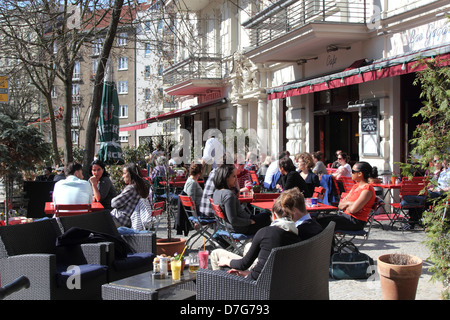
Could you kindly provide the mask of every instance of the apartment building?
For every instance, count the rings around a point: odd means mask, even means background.
[[[217,128],[223,131],[231,127],[256,130],[259,150],[273,155],[285,148],[293,153],[322,150],[327,160],[333,161],[336,149],[346,150],[354,160],[365,160],[378,167],[380,171],[397,171],[395,162],[406,160],[410,150],[408,142],[419,119],[412,116],[420,107],[419,87],[413,85],[417,58],[444,57],[450,52],[447,14],[450,10],[450,0],[383,1],[349,0],[345,1],[317,0],[296,1],[292,0],[267,1],[247,0],[224,1],[172,0],[164,3],[175,15],[174,62],[164,72],[165,93],[175,97],[178,104],[178,112],[165,113],[142,120],[149,123],[166,119],[176,119],[178,127],[193,131],[194,123],[202,124],[202,130]]]

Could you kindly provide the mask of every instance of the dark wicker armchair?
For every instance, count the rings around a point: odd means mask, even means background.
[[[109,282],[152,270],[152,262],[156,254],[156,234],[151,232],[147,233],[140,233],[120,235],[114,222],[112,217],[108,211],[101,211],[81,215],[64,217],[57,218],[64,233],[73,227],[89,230],[110,235],[114,237],[121,237],[131,248],[134,253],[128,253],[125,259],[118,259],[115,255],[113,247],[108,251],[107,260],[101,261],[108,266],[108,282]]]
[[[273,249],[259,277],[256,281],[230,274],[221,270],[200,269],[197,273],[197,300],[204,300],[304,300],[329,300],[329,270],[331,247],[333,238],[335,223],[331,221],[327,228],[319,234],[307,240],[288,246]]]
[[[55,219],[47,219],[41,221],[25,224],[0,227],[0,271],[2,283],[8,283],[22,276],[29,278],[30,286],[27,290],[21,290],[8,299],[24,300],[101,299],[101,286],[107,282],[107,267],[96,262],[106,257],[107,243],[95,243],[83,245],[75,245],[68,247],[56,247],[56,239],[60,234],[60,230]],[[68,267],[73,265],[78,267],[79,274],[78,283],[75,279],[77,272],[72,272]]]

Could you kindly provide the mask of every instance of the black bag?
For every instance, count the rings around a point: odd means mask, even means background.
[[[336,280],[345,279],[366,279],[375,273],[374,262],[372,258],[366,254],[360,252],[352,242],[345,242],[338,248],[337,252],[332,255],[329,270],[331,278]],[[353,252],[342,252],[344,248],[349,248]]]

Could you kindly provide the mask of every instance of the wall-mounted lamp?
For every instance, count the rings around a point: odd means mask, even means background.
[[[307,64],[306,63],[311,60],[316,60],[318,59],[317,55],[316,57],[303,59],[300,59],[295,62],[299,65]]]
[[[331,52],[338,51],[340,49],[350,50],[351,48],[351,46],[343,46],[335,45],[331,44],[333,45],[328,45],[326,49],[328,54],[329,53]]]

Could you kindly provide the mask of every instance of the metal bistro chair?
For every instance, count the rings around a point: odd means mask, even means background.
[[[248,235],[240,233],[231,232],[226,222],[226,217],[219,205],[214,204],[211,197],[210,200],[216,218],[217,224],[217,230],[215,234],[222,237],[229,245],[225,250],[230,250],[235,252],[241,255],[243,255],[244,248],[247,243],[251,241],[254,235]]]
[[[157,231],[160,223],[161,222],[161,218],[164,208],[165,202],[163,201],[158,201],[160,202],[155,202],[153,205],[153,209],[151,213],[151,222],[149,228],[154,230]]]
[[[196,232],[190,236],[185,244],[190,250],[199,237],[205,237],[205,242],[209,242],[214,246],[212,247],[217,247],[213,239],[213,236],[216,230],[216,219],[198,216],[195,204],[191,197],[186,195],[179,195],[180,200],[186,214],[189,222],[193,230]],[[208,231],[212,228],[212,232]],[[190,244],[190,246],[187,245]]]
[[[353,231],[336,229],[334,234],[335,246],[335,250],[346,243],[351,243],[356,246],[352,241],[357,237],[361,237],[362,241],[358,247],[362,247],[369,237],[370,232],[372,227],[375,215],[380,206],[384,205],[384,201],[381,201],[377,198],[374,203],[370,212],[367,222],[362,230]]]
[[[425,208],[425,201],[427,188],[427,180],[423,177],[415,177],[410,180],[406,176],[402,181],[400,192],[400,202],[390,204],[393,209],[393,216],[391,219],[391,227],[393,227],[394,223],[399,221],[405,223],[412,222],[414,223],[419,221],[412,221],[411,218],[410,210],[421,210]],[[405,196],[420,196],[424,198],[423,203],[405,204],[402,203]],[[421,193],[423,189],[426,192]]]
[[[55,217],[67,216],[71,216],[89,213],[93,212],[92,211],[91,204],[55,204]]]

